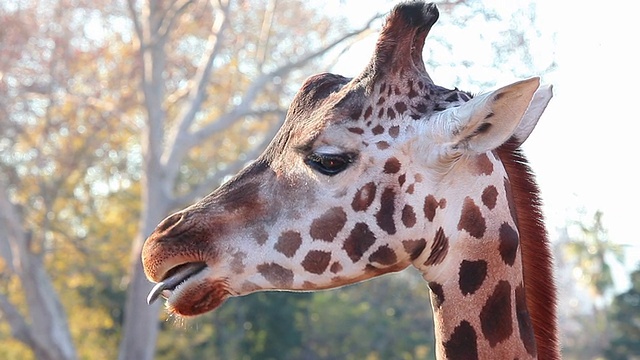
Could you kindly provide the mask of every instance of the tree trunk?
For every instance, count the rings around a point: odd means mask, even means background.
[[[147,117],[141,140],[143,161],[143,169],[141,181],[142,203],[142,210],[139,229],[132,247],[130,273],[124,317],[123,332],[119,353],[119,360],[149,360],[153,359],[158,331],[158,316],[161,303],[157,302],[150,306],[146,302],[146,297],[153,285],[145,278],[140,257],[142,246],[146,238],[160,221],[167,215],[170,209],[170,200],[168,196],[172,184],[167,179],[165,170],[160,161],[162,154],[166,114],[163,108],[165,85],[162,76],[166,61],[165,44],[166,39],[158,35],[159,10],[154,2],[146,3],[146,17],[139,18],[143,28],[139,28],[140,48],[139,53],[143,71],[141,85],[144,98],[144,106]]]
[[[0,310],[8,321],[13,332],[19,340],[31,348],[37,359],[52,360],[61,360],[76,359],[76,352],[67,322],[67,317],[39,254],[33,252],[31,232],[24,228],[16,206],[9,201],[6,193],[3,188],[0,192],[0,240],[3,250],[0,254],[4,257],[10,271],[16,274],[20,279],[28,308],[29,319],[25,319],[8,299],[0,294]]]
[[[131,270],[130,279],[127,291],[127,299],[125,307],[125,316],[123,328],[123,338],[121,342],[119,356],[119,360],[148,360],[153,359],[158,331],[158,315],[162,302],[156,302],[150,306],[146,302],[146,297],[153,285],[146,279],[142,266],[140,255],[142,246],[146,238],[154,229],[157,224],[166,216],[170,209],[169,200],[164,195],[159,166],[157,162],[148,162],[147,169],[144,173],[142,181],[143,201],[143,206],[139,229],[131,253]]]

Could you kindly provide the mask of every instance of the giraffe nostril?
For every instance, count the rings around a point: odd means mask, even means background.
[[[167,233],[164,235],[168,235],[175,232],[180,226],[183,222],[184,217],[184,213],[179,212],[171,215],[164,219],[156,228],[155,232],[160,233]]]

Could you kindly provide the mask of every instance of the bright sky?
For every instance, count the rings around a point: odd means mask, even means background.
[[[540,34],[539,39],[532,43],[535,64],[546,67],[550,59],[556,59],[557,69],[543,76],[543,82],[554,84],[555,97],[524,147],[541,186],[548,226],[553,238],[555,228],[562,226],[570,218],[575,220],[578,209],[586,210],[589,221],[596,210],[602,210],[611,241],[631,245],[627,252],[629,269],[635,268],[640,261],[640,236],[637,230],[640,219],[640,181],[639,156],[640,115],[634,108],[637,88],[640,83],[640,22],[637,16],[640,5],[636,2],[624,0],[605,6],[602,2],[538,0],[535,4],[537,18],[535,31]],[[457,30],[438,28],[446,14],[441,13],[441,21],[434,26],[430,36],[448,36],[453,48],[444,55],[449,62],[461,63],[467,59],[475,63],[471,69],[442,68],[429,71],[437,84],[450,87],[456,85],[465,90],[478,90],[463,83],[453,84],[455,77],[452,73],[467,71],[477,73],[479,77],[494,76],[498,87],[517,80],[518,75],[492,68],[486,47],[501,34],[484,21],[469,22],[465,28]],[[338,63],[334,71],[352,76],[359,71],[371,53],[376,35],[353,48]],[[530,1],[519,0],[509,1],[483,1],[486,7],[503,6],[499,10],[507,20],[510,13],[529,6]],[[365,18],[376,11],[388,11],[391,7],[388,1],[375,1],[365,12],[359,7],[361,2],[352,0],[346,4],[354,9],[353,13]],[[623,288],[628,280],[628,274],[620,273],[618,286]],[[428,39],[425,49],[431,44]],[[533,72],[530,76],[541,75]]]

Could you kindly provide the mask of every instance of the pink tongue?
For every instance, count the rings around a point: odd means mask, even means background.
[[[160,282],[155,285],[150,292],[147,297],[147,303],[151,304],[158,299],[164,290],[170,290],[174,289],[181,283],[190,277],[194,275],[202,270],[206,267],[205,263],[197,262],[199,263],[191,263],[180,265],[176,272],[167,278]]]

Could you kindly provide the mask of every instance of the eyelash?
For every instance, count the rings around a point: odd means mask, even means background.
[[[353,154],[331,154],[311,153],[306,157],[305,162],[310,167],[324,175],[333,176],[345,170],[354,160]]]

